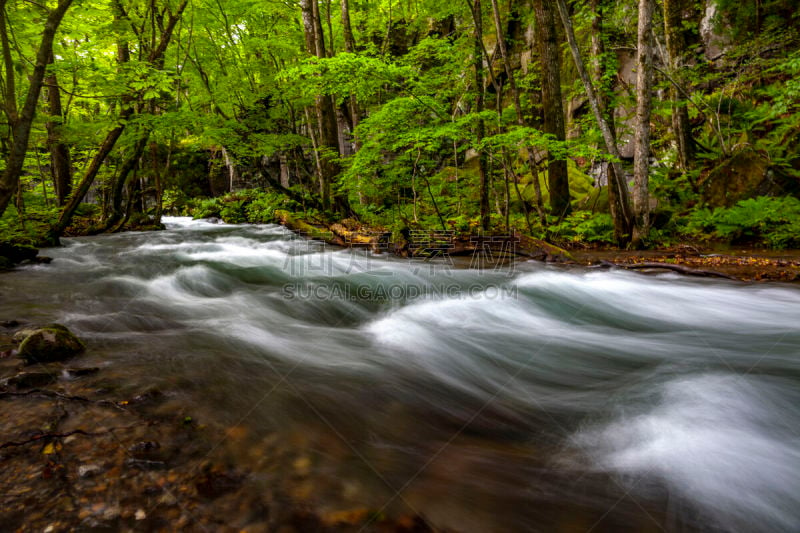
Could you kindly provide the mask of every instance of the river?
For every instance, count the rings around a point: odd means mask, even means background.
[[[297,238],[279,225],[238,226],[166,217],[167,231],[66,239],[63,247],[44,251],[55,261],[0,275],[0,319],[65,323],[90,345],[84,361],[124,377],[131,390],[156,386],[199,419],[247,431],[242,442],[219,444],[251,449],[240,456],[240,468],[259,474],[258,447],[275,438],[305,449],[316,482],[309,492],[317,505],[339,508],[362,506],[388,513],[410,510],[423,515],[435,526],[460,531],[799,531],[800,519],[800,288],[795,285],[761,285],[550,266],[530,261],[471,270],[465,261],[416,261],[335,248]]]

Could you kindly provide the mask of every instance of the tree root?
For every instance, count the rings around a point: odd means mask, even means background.
[[[668,263],[654,262],[649,262],[632,264],[618,263],[602,260],[598,266],[613,268],[620,268],[632,270],[637,269],[664,269],[673,271],[687,275],[709,277],[716,277],[739,281],[737,278],[721,272],[709,270],[696,269],[682,265]]]

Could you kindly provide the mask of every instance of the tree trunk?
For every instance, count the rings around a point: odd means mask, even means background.
[[[62,210],[58,220],[50,232],[54,239],[60,236],[69,225],[76,209],[90,188],[103,163],[124,131],[128,121],[134,113],[132,106],[132,97],[129,97],[119,117],[118,125],[109,131],[95,156],[92,160],[83,177],[67,203]],[[163,58],[172,36],[175,27],[187,5],[188,0],[182,0],[176,11],[170,15],[157,46],[153,48],[147,58],[149,63],[157,68],[163,65]]]
[[[341,14],[346,53],[355,53],[355,42],[351,26],[349,4],[349,0],[341,0]],[[360,111],[357,99],[355,95],[350,95],[347,102],[347,105],[350,116],[350,125],[351,137],[355,140],[355,130],[360,121]],[[357,139],[355,148],[356,152],[360,149]]]
[[[604,60],[605,54],[605,44],[603,38],[603,0],[591,0],[591,8],[593,12],[591,31],[591,54],[594,59],[593,66],[593,72],[594,82],[597,88],[597,94],[598,106],[602,115],[606,118],[611,132],[615,137],[614,113],[609,100],[608,93],[612,89],[609,83],[605,82],[606,68]]]
[[[0,0],[0,40],[2,43],[2,51],[5,79],[5,90],[3,95],[4,105],[4,110],[8,120],[9,126],[13,129],[18,119],[18,113],[16,97],[15,73],[8,33],[9,27],[6,16],[5,8],[7,0]]]
[[[58,205],[63,206],[71,191],[72,184],[71,159],[69,147],[61,141],[61,129],[64,121],[60,92],[56,75],[52,72],[46,75],[45,81],[47,89],[48,113],[49,117],[45,124],[47,133],[47,146],[50,153],[51,167],[51,174],[55,189]],[[50,61],[52,65],[52,52]]]
[[[509,85],[511,91],[515,109],[516,119],[516,123],[520,126],[524,126],[525,122],[521,106],[520,92],[516,84],[513,70],[511,67],[501,23],[499,9],[497,0],[492,0],[493,17],[495,25],[495,29],[498,36],[498,43]],[[545,220],[543,206],[541,189],[536,166],[535,153],[533,147],[527,146],[526,149],[528,162],[535,191],[536,203],[536,207],[540,221],[544,226]],[[526,209],[526,218],[527,216],[527,206]]]
[[[485,108],[484,83],[483,52],[482,13],[480,0],[474,0],[472,6],[474,25],[474,68],[476,97],[475,108],[475,113],[481,113]],[[485,151],[478,147],[480,185],[480,214],[481,228],[485,231],[490,230],[489,179],[487,157]],[[485,124],[483,120],[478,120],[476,127],[476,140],[478,144],[482,142],[485,132]]]
[[[688,109],[685,102],[676,87],[670,85],[669,92],[669,97],[672,102],[672,127],[678,152],[678,162],[681,169],[687,170],[694,158],[695,149],[689,120]],[[664,0],[664,17],[666,50],[669,64],[668,69],[676,79],[681,67],[681,56],[686,44],[682,32],[682,20],[683,0]]]
[[[19,184],[19,180],[27,150],[30,133],[48,62],[50,58],[55,34],[72,0],[60,0],[56,8],[50,12],[45,23],[32,75],[30,76],[27,96],[20,115],[13,127],[13,139],[5,170],[0,178],[0,215],[1,217]],[[6,32],[4,27],[1,32]]]
[[[638,27],[637,80],[637,106],[634,145],[634,188],[633,193],[634,213],[633,244],[638,247],[649,231],[649,172],[651,97],[653,81],[653,36],[652,19],[655,6],[655,0],[639,0]]]
[[[128,181],[128,177],[136,166],[143,152],[149,137],[149,132],[146,132],[137,140],[130,155],[124,161],[118,170],[118,172],[112,188],[112,209],[109,217],[105,224],[104,230],[108,230],[112,228],[122,219],[124,214],[122,208],[124,187]]]
[[[341,170],[337,160],[340,155],[339,150],[339,139],[335,108],[331,97],[327,95],[317,95],[315,105],[316,115],[319,132],[317,147],[319,154],[321,171],[320,182],[320,192],[324,208],[329,210],[332,206],[331,195],[331,184]],[[306,48],[309,53],[318,57],[325,57],[326,53],[317,0],[300,0],[305,36]],[[344,199],[337,199],[337,204],[345,204]]]
[[[608,191],[609,195],[609,205],[614,225],[615,238],[620,245],[628,242],[632,225],[632,217],[629,194],[622,169],[619,163],[620,156],[616,141],[607,121],[600,110],[593,84],[587,73],[575,36],[571,20],[564,0],[556,0],[560,16],[563,24],[575,65],[585,89],[591,108],[602,134],[607,151],[615,161],[611,163]]]
[[[349,0],[341,0],[341,14],[345,46],[345,50],[349,53],[355,53],[355,43],[351,25],[350,11],[349,6]]]
[[[544,129],[545,133],[551,134],[559,141],[566,141],[565,118],[563,107],[560,80],[561,60],[554,16],[550,2],[546,0],[534,0],[534,7],[537,24],[538,44],[541,68],[542,101]],[[556,160],[549,156],[548,177],[550,196],[551,213],[562,219],[571,210],[567,163],[566,159]]]

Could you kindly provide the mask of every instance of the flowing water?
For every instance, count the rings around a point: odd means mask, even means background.
[[[759,285],[546,266],[532,261],[475,270],[444,261],[421,262],[330,248],[297,238],[279,226],[236,226],[168,217],[168,231],[72,239],[47,253],[56,259],[48,266],[30,266],[0,276],[0,318],[63,322],[89,342],[88,360],[126,377],[131,387],[158,386],[202,420],[246,429],[251,448],[272,437],[307,448],[319,485],[314,502],[333,508],[359,505],[388,512],[404,509],[425,515],[435,526],[463,531],[799,531],[800,519],[800,287],[784,285]],[[259,471],[251,453],[241,455],[242,468]]]

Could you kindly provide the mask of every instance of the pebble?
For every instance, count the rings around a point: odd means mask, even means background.
[[[98,465],[90,464],[88,465],[82,465],[78,467],[78,473],[79,477],[84,478],[92,477],[93,476],[100,472],[101,468]]]
[[[174,495],[173,496],[170,492],[166,492],[160,496],[158,500],[159,504],[170,506],[176,504],[177,500]]]
[[[145,511],[142,509],[138,509],[135,513],[135,520],[140,521],[146,519],[147,516]]]

